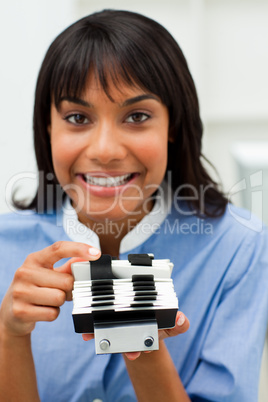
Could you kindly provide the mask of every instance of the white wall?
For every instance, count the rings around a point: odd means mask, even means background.
[[[225,190],[230,191],[236,182],[242,177],[238,170],[231,152],[234,143],[248,141],[268,141],[268,80],[267,76],[268,66],[268,2],[264,0],[236,0],[232,1],[216,0],[207,0],[203,2],[205,7],[204,20],[204,54],[203,65],[205,88],[202,99],[205,125],[204,151],[217,168],[223,181]],[[268,223],[268,197],[264,196],[264,210],[259,209],[258,215]],[[240,199],[235,198],[236,203],[249,204],[242,199],[244,194],[240,193]],[[263,167],[267,172],[267,163]],[[256,168],[260,167],[256,160]]]
[[[12,177],[20,172],[35,171],[35,165],[32,141],[32,120],[33,98],[37,75],[44,55],[50,43],[57,34],[73,21],[73,0],[48,0],[44,1],[30,0],[9,0],[1,3],[0,20],[0,47],[1,51],[0,80],[1,95],[0,100],[0,114],[1,118],[0,133],[0,213],[9,211],[5,198],[5,187]],[[31,180],[22,182],[27,187],[20,193],[26,197],[29,191],[35,188]]]

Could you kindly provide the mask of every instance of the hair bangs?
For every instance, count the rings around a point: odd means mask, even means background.
[[[131,86],[137,87],[158,95],[163,102],[168,105],[167,89],[162,79],[162,75],[168,72],[166,66],[157,69],[154,62],[151,58],[151,53],[147,49],[153,45],[148,43],[141,47],[137,37],[133,38],[133,31],[124,37],[115,31],[108,33],[104,26],[91,26],[86,26],[73,34],[66,37],[66,41],[55,49],[55,61],[50,83],[50,95],[57,108],[63,97],[80,97],[85,92],[89,75],[93,74],[98,84],[104,91],[110,100],[113,100],[109,89],[112,84],[119,92],[122,83]]]
[[[113,100],[110,94],[110,88],[112,84],[119,92],[123,83],[130,86],[146,88],[138,75],[133,69],[131,65],[132,60],[128,60],[128,56],[118,58],[118,54],[113,44],[103,40],[97,41],[88,37],[83,42],[79,41],[80,43],[70,51],[70,46],[68,51],[58,56],[58,61],[57,66],[53,72],[51,79],[50,88],[51,99],[53,99],[57,108],[63,97],[80,97],[86,89],[88,77],[93,74],[98,85],[100,85],[110,100]]]

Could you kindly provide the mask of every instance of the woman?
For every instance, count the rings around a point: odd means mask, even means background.
[[[258,223],[252,219],[251,230],[236,222],[233,216],[246,213],[229,205],[203,166],[201,152],[202,126],[195,87],[182,52],[170,34],[156,22],[135,13],[107,10],[84,18],[65,30],[50,46],[40,70],[36,90],[34,114],[35,149],[40,178],[36,197],[27,205],[15,201],[16,206],[27,212],[2,217],[1,228],[1,335],[1,398],[14,400],[71,401],[95,400],[116,401],[147,400],[190,401],[252,401],[257,399],[258,375],[267,318],[267,231],[257,232]],[[159,331],[160,346],[157,352],[95,356],[93,342],[83,342],[73,330],[71,317],[72,307],[68,301],[73,284],[70,263],[77,260],[94,260],[100,256],[100,251],[126,260],[128,253],[154,253],[156,258],[169,258],[174,263],[173,280],[183,313],[178,312],[175,329]],[[53,269],[58,261],[71,256],[71,260],[61,262]],[[93,336],[83,334],[84,341]],[[246,332],[246,342],[240,342]]]

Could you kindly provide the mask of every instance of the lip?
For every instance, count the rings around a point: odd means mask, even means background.
[[[100,197],[113,197],[118,196],[122,192],[132,185],[140,174],[141,173],[135,172],[124,172],[120,171],[112,172],[105,172],[95,171],[93,172],[80,173],[76,175],[79,181],[82,185],[84,189],[92,195]],[[86,175],[98,178],[104,178],[115,177],[120,176],[131,175],[131,178],[125,184],[114,186],[107,187],[93,184],[86,182],[84,178],[85,174]]]

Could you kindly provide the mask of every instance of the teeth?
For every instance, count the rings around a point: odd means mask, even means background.
[[[121,175],[123,176],[107,177],[95,177],[87,174],[83,176],[85,180],[88,184],[93,185],[107,187],[113,187],[122,185],[126,184],[129,180],[131,176],[131,174]]]

